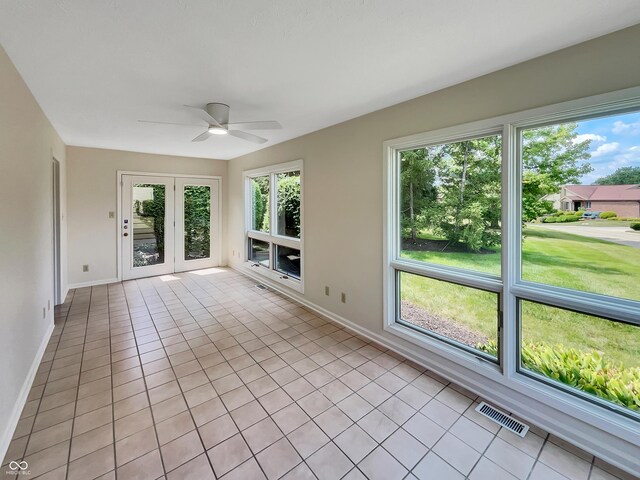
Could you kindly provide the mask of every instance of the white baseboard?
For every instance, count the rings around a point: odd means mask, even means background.
[[[44,336],[34,359],[17,398],[10,416],[9,421],[0,438],[0,458],[4,458],[8,449],[10,443],[31,389],[34,380],[54,328],[54,324],[52,320]]]
[[[78,283],[72,284],[67,285],[67,291],[73,289],[88,287],[120,282],[119,278],[112,278],[110,279],[104,279]]]
[[[62,305],[65,301],[70,289],[71,288],[67,285],[63,290],[62,292],[61,299],[61,303]]]

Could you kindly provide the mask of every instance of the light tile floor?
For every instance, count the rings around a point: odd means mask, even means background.
[[[523,440],[475,413],[478,398],[468,391],[270,291],[258,289],[255,282],[229,269],[210,270],[152,278],[71,291],[65,304],[56,310],[56,326],[2,467],[6,478],[10,460],[26,460],[32,478],[51,479],[239,479],[438,479],[607,480],[631,477],[535,427]]]

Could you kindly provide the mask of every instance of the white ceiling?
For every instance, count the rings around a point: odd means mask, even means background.
[[[157,153],[228,159],[547,53],[640,22],[638,0],[446,0],[99,0],[2,0],[0,7],[0,41],[65,144]],[[192,123],[197,117],[181,105],[203,105],[209,102],[223,102],[231,105],[231,121],[280,120],[282,131],[254,132],[270,140],[261,147],[235,138],[217,136],[201,144],[189,141],[205,129],[197,127],[141,124],[137,119]]]

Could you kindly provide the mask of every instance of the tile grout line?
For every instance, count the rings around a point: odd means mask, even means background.
[[[278,429],[282,434],[282,438],[276,441],[280,441],[283,437],[289,443],[299,456],[301,458],[301,462],[297,463],[293,468],[283,474],[282,476],[284,476],[296,468],[301,464],[299,463],[304,463],[307,467],[311,471],[313,475],[317,477],[315,472],[309,467],[307,463],[307,459],[304,458],[301,453],[294,445],[292,445],[287,435],[282,430],[278,424],[274,421],[273,423],[275,424]],[[324,396],[320,390],[313,385],[312,386],[314,387],[314,391],[309,393],[310,394],[306,395],[297,400],[293,399],[284,388],[287,385],[298,379],[296,379],[292,381],[285,384],[286,385],[280,385],[277,381],[276,384],[278,385],[279,389],[282,389],[292,401],[292,403],[287,405],[276,411],[270,414],[269,413],[267,418],[268,418],[272,419],[273,414],[277,413],[293,404],[295,404],[300,408],[301,408],[298,403],[298,400],[302,399],[303,398],[316,392],[319,392]],[[315,451],[310,454],[307,458],[309,458],[319,451],[323,448],[324,448],[330,443],[334,445],[348,460],[349,462],[353,464],[353,467],[348,470],[349,471],[344,474],[346,475],[354,469],[358,469],[360,471],[356,463],[351,460],[351,459],[335,442],[332,438],[327,436],[328,439],[329,437],[329,441]],[[309,416],[307,412],[303,409],[302,409],[309,418],[309,420],[303,424],[303,425],[309,422],[309,421],[313,422],[316,427],[321,431],[326,434],[322,428],[317,424],[314,417]],[[230,418],[231,418],[246,444],[246,438],[242,434],[242,430],[238,428],[238,425],[230,414],[230,413],[227,408]],[[354,425],[357,425],[357,422],[355,422],[347,415],[348,418],[352,421],[352,425],[349,426],[345,431],[349,428],[350,428]],[[307,373],[307,375],[324,367],[320,365],[315,369],[310,372]],[[300,376],[297,378],[305,378],[305,375],[300,375],[300,374],[294,367],[294,371]],[[377,443],[376,448],[379,446],[382,447],[381,442],[377,442],[374,438],[373,440]],[[231,337],[236,338],[224,327],[223,327]],[[330,406],[329,408],[319,413],[316,417],[322,413],[323,413],[331,408]],[[331,335],[330,333],[319,338],[324,338]],[[266,448],[270,447],[268,446],[259,451],[258,453],[263,452]],[[279,354],[275,352],[273,352],[277,357],[281,358]],[[335,376],[331,374],[334,380],[338,379],[340,377],[335,377]],[[289,363],[285,361],[288,367],[292,368],[290,363],[289,365]],[[374,380],[369,379],[369,380],[368,384],[374,382]],[[259,462],[255,461],[260,467],[262,471],[262,467]],[[309,343],[315,343],[315,341],[309,339]],[[338,325],[339,330],[337,331],[345,330],[339,326]],[[243,383],[243,387],[244,385],[246,389],[246,383],[241,379]],[[395,428],[394,432],[400,428],[402,427],[395,425],[399,428]],[[352,394],[348,395],[350,396],[357,392],[352,390]],[[253,451],[251,455],[255,458],[257,454],[253,454]],[[243,461],[243,463],[237,466],[233,469],[231,471],[243,464],[245,463]],[[328,324],[336,326],[331,322],[327,322]],[[305,354],[305,358],[310,358],[310,356]],[[296,347],[292,345],[293,349],[299,350]],[[259,399],[256,397],[254,397],[255,400],[259,402]],[[337,405],[332,402],[331,402],[334,407],[335,405],[338,409]],[[357,369],[352,367],[350,371],[355,370]],[[239,323],[243,323],[240,320],[236,319]],[[375,411],[376,407],[372,405],[371,405]],[[303,333],[299,333],[297,334],[305,336],[304,335]],[[370,403],[364,399],[363,400],[369,404],[370,406]],[[288,340],[283,338],[283,342]],[[271,377],[271,374],[267,373],[267,375]],[[225,362],[228,363],[228,359],[227,361],[225,357]],[[175,290],[171,289],[174,293],[175,295]],[[247,354],[251,356],[249,352],[246,352]],[[409,471],[407,468],[407,472],[409,475]],[[237,375],[237,373],[234,368],[234,371]],[[246,427],[249,428],[254,425],[250,425],[252,426]],[[366,431],[365,433],[369,436],[369,435]],[[350,334],[352,335],[352,337],[356,335]],[[256,422],[256,424],[260,422],[261,420],[258,422]],[[368,343],[364,346],[369,345]],[[287,343],[291,345],[288,341]],[[253,397],[253,393],[251,391],[252,395]],[[343,433],[342,431],[339,435]],[[339,343],[343,343],[341,342],[336,342]],[[232,314],[234,317],[236,316]],[[351,351],[355,351],[357,350],[353,350]],[[381,352],[381,354],[383,353],[385,352]],[[285,368],[287,367],[283,367],[281,368]],[[347,373],[349,372],[345,372],[345,374]],[[224,405],[225,407],[226,409],[226,405]],[[370,413],[369,411],[367,415]],[[362,418],[364,418],[365,414]],[[302,426],[302,425],[298,427],[298,428]],[[302,321],[305,323],[307,322]],[[259,366],[259,363],[255,363],[258,364]],[[361,398],[363,397],[358,396]],[[269,348],[269,346],[266,347]],[[368,361],[370,361],[369,358]],[[277,370],[278,371],[282,369]],[[273,332],[276,333],[278,332]],[[266,472],[265,475],[266,477]]]
[[[115,414],[115,403],[113,381],[113,353],[111,321],[111,284],[107,284],[107,304],[108,326],[109,350],[110,361],[109,364],[109,369],[111,380],[111,417],[113,441],[112,445],[113,447],[113,458],[114,476],[115,480],[118,480],[118,474],[116,460],[117,460],[116,453],[116,438],[115,425],[116,421]]]
[[[199,438],[202,445],[204,454],[207,458],[213,473],[213,465],[207,453],[207,450],[194,418],[188,403],[185,396],[181,385],[175,372],[174,366],[171,362],[170,357],[162,340],[161,336],[151,312],[146,298],[142,289],[139,285],[136,279],[135,284],[140,296],[146,307],[150,317],[150,320],[157,335],[158,335],[158,339],[165,354],[170,366],[167,367],[171,369],[180,390],[180,394],[186,406],[194,426],[194,431],[195,430]],[[156,427],[155,416],[153,416],[153,410],[151,407],[151,400],[148,393],[148,388],[147,391],[147,395],[149,402],[151,412],[153,417],[154,425],[154,429],[156,429],[156,435],[158,442],[158,448],[160,451],[160,456],[163,457],[160,442],[157,436],[157,431]],[[173,471],[200,455],[198,455],[176,466],[172,471]],[[174,439],[166,443],[168,444],[189,433],[191,433],[191,431],[183,435]],[[146,377],[143,369],[143,376],[146,386]],[[162,303],[166,309],[166,305],[163,300]],[[172,323],[176,323],[172,316]],[[170,473],[165,470],[165,475]],[[190,346],[189,344],[190,351],[192,351]],[[163,461],[163,467],[164,465],[164,458]],[[154,286],[154,290],[157,292]],[[161,296],[159,300],[162,300]],[[137,338],[136,340],[136,346],[137,344]],[[148,281],[151,282],[151,280]],[[142,369],[142,363],[141,366]]]
[[[510,471],[490,459],[485,455],[498,438],[508,443],[518,451],[533,458],[533,463],[524,479],[532,480],[535,467],[539,464],[545,448],[550,444],[556,445],[563,451],[571,452],[550,440],[550,434],[540,431],[541,444],[535,456],[528,452],[533,449],[522,450],[526,445],[517,446],[506,438],[500,437],[501,428],[493,432],[466,415],[482,397],[469,393],[469,395],[459,391],[455,384],[437,376],[432,376],[429,371],[420,366],[415,366],[407,358],[393,355],[389,350],[373,341],[362,339],[354,332],[312,312],[307,312],[304,307],[276,292],[261,292],[259,297],[254,296],[243,276],[229,278],[225,276],[220,284],[215,284],[219,280],[209,277],[196,277],[184,275],[178,275],[178,282],[161,283],[157,277],[105,286],[105,292],[99,287],[84,288],[79,296],[77,289],[72,291],[66,310],[61,309],[56,340],[47,347],[53,349],[52,358],[43,378],[42,391],[35,399],[33,421],[26,435],[23,459],[34,434],[45,429],[41,428],[35,432],[37,417],[47,413],[42,419],[44,425],[56,416],[48,416],[49,410],[54,411],[49,405],[56,405],[59,400],[47,401],[48,410],[41,412],[44,399],[57,393],[56,389],[67,383],[56,383],[69,377],[66,371],[73,371],[75,366],[79,366],[71,428],[66,464],[42,473],[46,474],[59,469],[65,468],[64,478],[73,478],[69,468],[72,463],[93,453],[89,452],[71,462],[71,456],[75,425],[78,411],[79,391],[82,386],[89,383],[81,380],[95,369],[105,368],[101,366],[96,367],[102,360],[94,362],[94,358],[101,358],[94,350],[105,348],[100,343],[107,343],[101,338],[105,325],[108,331],[109,371],[114,463],[111,472],[117,476],[115,424],[115,398],[114,375],[125,380],[117,387],[136,381],[138,372],[133,370],[139,368],[145,391],[163,471],[167,475],[158,434],[158,428],[151,403],[150,394],[141,356],[151,352],[163,353],[168,365],[158,363],[157,367],[165,367],[157,372],[151,371],[150,375],[163,372],[167,374],[157,378],[162,382],[151,390],[174,381],[178,388],[182,399],[211,468],[214,473],[212,460],[209,456],[202,436],[187,398],[195,398],[188,393],[194,389],[202,387],[203,391],[196,394],[200,399],[205,397],[204,387],[208,386],[206,395],[216,394],[205,402],[215,399],[220,403],[224,415],[229,417],[237,432],[212,447],[214,448],[238,434],[247,447],[246,430],[268,419],[274,423],[280,437],[263,447],[254,455],[249,447],[249,457],[226,472],[226,476],[249,463],[257,463],[257,467],[262,473],[266,472],[256,458],[273,445],[285,440],[287,445],[295,451],[300,461],[281,476],[288,476],[294,470],[303,468],[315,478],[316,474],[306,461],[318,452],[331,444],[341,452],[351,466],[344,475],[348,476],[363,472],[358,465],[379,448],[395,460],[389,462],[398,462],[406,472],[405,478],[411,477],[419,464],[432,452],[434,456],[456,471],[463,466],[455,467],[432,450],[449,432],[454,438],[480,454],[464,478],[470,478],[483,458],[510,473]],[[419,413],[444,430],[442,434],[409,470],[383,445],[405,425]],[[316,414],[317,409],[302,409],[307,419],[286,435],[283,428],[289,429],[293,423],[282,423],[282,428],[275,420],[274,416],[286,409],[295,406],[300,410],[302,400],[311,395],[325,395],[321,388],[337,380],[346,386],[350,392],[345,399],[351,397],[354,393],[372,409],[354,421],[346,411],[354,413],[354,419],[360,414],[349,405],[345,405],[346,410],[342,410],[338,405],[344,398],[335,403],[332,399],[342,395],[331,395],[329,407],[321,412]],[[305,459],[289,439],[290,434],[310,422],[324,434],[324,430],[316,423],[317,418],[333,407],[348,418],[349,425],[332,438],[327,436],[327,442],[310,454]],[[354,426],[358,426],[370,438],[371,434],[358,423],[374,412],[378,412],[391,421],[394,429],[380,441],[376,440],[385,429],[374,428],[373,448],[356,463],[336,444],[336,439]],[[409,405],[414,411],[401,425],[379,408],[387,401],[394,398],[401,402],[405,401],[396,395],[424,375],[445,384],[433,395],[413,385],[430,398],[419,408],[412,407],[421,403],[421,398],[404,397],[411,401]],[[448,414],[443,412],[444,416],[431,416],[421,411],[436,398],[445,405],[451,405],[436,397],[443,391],[450,388],[472,400],[470,405],[459,414],[458,402],[454,402],[456,418],[446,429],[441,427],[448,422]],[[275,411],[266,412],[260,400],[271,392],[264,393],[261,397],[257,397],[249,385],[264,377],[271,379],[270,385],[275,386],[275,390],[281,390],[291,402]],[[474,434],[474,428],[469,431],[457,431],[460,437],[451,431],[463,416],[476,426],[490,433],[487,445],[481,453],[471,445],[477,443],[472,436],[469,443],[462,439]],[[232,414],[253,401],[267,416],[241,429]],[[243,392],[237,392],[236,396],[229,396],[230,404],[226,404],[221,397],[241,387],[249,390],[251,401],[238,406],[238,400],[244,401]],[[220,385],[221,391],[234,385],[236,387],[220,395],[213,385],[213,381],[233,375],[240,381],[234,380],[233,385],[228,382]],[[65,366],[68,351],[75,351],[77,340],[83,340],[81,352],[72,354],[80,357],[79,362]],[[346,383],[341,378],[354,371],[366,377],[367,383],[356,390],[351,388],[362,383],[359,378]],[[318,357],[317,361],[313,358],[315,353],[328,352],[334,355],[329,363],[341,361],[341,364],[336,363],[333,369],[326,369],[327,363],[321,363],[329,358]],[[380,392],[375,389],[361,393],[364,388],[372,384],[379,386],[390,396],[379,403]],[[398,384],[390,376],[378,384],[377,380],[388,373],[398,376],[403,382],[402,387],[393,392]],[[395,367],[404,364],[414,368],[420,374],[409,381],[413,374],[408,371],[399,370],[395,373]],[[596,457],[590,454],[591,458],[586,478],[592,478],[596,469]],[[181,456],[176,459],[181,462],[172,472],[183,467],[203,454],[200,453],[185,461]],[[265,356],[258,353],[255,359],[252,353],[263,349],[274,355],[260,362],[256,359]],[[213,380],[206,373],[207,368],[213,368],[219,366],[224,369],[211,373],[214,375],[225,374]],[[248,371],[246,377],[241,371],[258,366],[263,377],[251,378],[257,371]],[[308,379],[309,376],[322,370],[330,374],[330,382],[321,383],[327,379],[321,375]],[[113,347],[122,348],[115,353],[115,358],[125,357],[115,362],[122,370],[115,374]],[[211,361],[221,362],[206,368],[202,362],[211,363],[203,359],[211,355]],[[288,385],[300,379],[310,383],[303,386],[301,382],[287,390]],[[310,359],[316,363],[301,364],[299,371],[295,363]],[[170,440],[167,445],[187,435],[192,434],[193,430]],[[101,319],[104,313],[103,292],[106,296],[106,319]],[[182,355],[175,366],[171,360],[171,356]],[[47,448],[67,441],[63,440],[32,453],[37,454]],[[57,421],[44,428],[51,428],[69,420]],[[382,368],[385,372],[378,376],[374,363]],[[164,381],[170,369],[174,377],[168,382]],[[122,391],[127,395],[122,401],[132,398],[127,392],[133,391],[129,388]],[[130,366],[134,360],[132,352],[136,352],[137,366]],[[388,356],[382,359],[383,355],[389,355],[400,363],[393,364]],[[126,466],[149,453],[146,453],[127,462]],[[84,362],[93,367],[87,371],[83,371]],[[184,364],[191,363],[193,359],[198,361],[184,368],[177,368]],[[52,368],[57,359],[62,366],[57,369]],[[314,387],[300,398],[300,394],[308,387]],[[91,338],[92,349],[87,350],[87,342]],[[393,414],[394,418],[404,419],[406,412],[399,416]],[[424,446],[423,442],[405,430],[414,439]],[[183,412],[171,416],[162,422],[169,421]],[[145,345],[153,349],[142,354]],[[220,349],[215,342],[225,340],[220,345],[225,348]],[[48,386],[53,393],[44,396]],[[352,353],[360,355],[343,360]],[[59,407],[71,407],[69,401]],[[203,371],[207,381],[201,385],[196,385],[204,380]],[[279,376],[275,375],[285,369],[289,370]],[[279,360],[266,366],[270,359]],[[265,342],[257,343],[252,342],[265,338]],[[172,338],[172,343],[165,344],[165,340]],[[189,351],[192,359],[185,361]],[[182,377],[178,378],[176,371],[182,372]],[[197,366],[196,372],[186,373]],[[202,425],[215,421],[220,415]],[[193,379],[181,380],[196,374]],[[558,470],[543,464],[554,472]],[[241,348],[237,350],[229,350],[237,346]],[[113,314],[120,320],[111,319]],[[149,340],[154,335],[158,340]],[[341,372],[339,377],[332,372]],[[343,366],[350,369],[345,373]],[[305,371],[313,365],[312,371]],[[177,400],[177,394],[170,396]],[[121,332],[113,337],[115,331]],[[120,341],[114,343],[116,336]],[[191,455],[195,448],[187,453]],[[96,371],[97,376],[103,372]],[[129,344],[135,345],[135,350]],[[131,386],[141,387],[141,384]],[[481,435],[480,439],[488,437]],[[175,352],[170,356],[169,351]],[[432,415],[437,411],[431,410]],[[295,378],[291,379],[295,371]],[[240,350],[243,354],[237,355]],[[363,370],[358,369],[365,366]]]
[[[93,289],[96,287],[90,287],[89,302],[87,306],[85,327],[84,330],[84,339],[80,362],[80,371],[78,375],[78,379],[77,388],[71,427],[71,434],[69,442],[69,449],[67,455],[67,459],[65,479],[68,480],[71,463],[71,453],[73,438],[73,430],[74,430],[80,386],[80,380],[82,372],[82,366],[84,358],[87,331],[88,327],[91,303],[91,300],[93,296]],[[113,388],[112,383],[110,388]],[[65,321],[65,328],[67,326]],[[75,299],[75,292],[74,297]]]
[[[261,452],[254,453],[249,445],[245,436],[243,433],[243,430],[239,428],[237,423],[236,421],[231,414],[226,404],[222,401],[221,394],[220,396],[216,390],[216,394],[218,394],[218,398],[220,398],[221,402],[227,413],[227,414],[233,423],[235,427],[238,431],[238,433],[228,438],[231,438],[236,435],[240,434],[244,442],[247,446],[251,454],[250,458],[237,465],[233,468],[227,472],[226,472],[222,475],[227,475],[246,463],[246,462],[252,458],[253,458],[260,469],[260,471],[264,474],[267,479],[268,477],[262,466],[256,457],[258,453],[262,452],[263,451],[267,448],[273,444],[269,445],[261,450],[259,451]],[[289,470],[279,477],[279,478],[283,477],[296,468],[301,464],[299,463],[305,463],[306,465],[305,459],[300,456],[299,453],[291,443],[287,437],[277,424],[276,422],[273,422],[279,430],[283,435],[284,436],[276,441],[280,441],[284,437],[287,441],[300,457],[302,461],[298,463]],[[249,389],[249,391],[254,399],[254,400],[259,402],[258,398],[254,396],[252,392]],[[235,339],[235,337],[229,333],[227,329],[223,326],[221,325],[224,330],[232,337]],[[224,440],[218,444],[211,447],[211,448],[215,448],[218,445],[222,444],[223,442],[229,440],[227,439]],[[245,382],[241,379],[239,380],[241,380],[244,387],[248,389]],[[154,286],[155,291],[159,295],[161,300],[162,300],[162,298],[160,294],[157,289],[156,290]],[[270,418],[273,416],[267,412],[268,416],[264,419],[268,418]],[[208,458],[209,457],[207,451],[208,453],[208,451],[205,446],[205,455],[206,453]],[[201,329],[202,328],[199,323],[194,318],[194,320],[198,325]],[[248,428],[258,423],[263,420],[261,420],[249,426]],[[200,365],[200,363],[199,358],[196,355],[196,359]],[[215,470],[213,468],[213,464],[212,464],[210,459],[209,459],[213,470],[215,474]],[[222,357],[225,358],[225,363],[229,363],[225,356]],[[172,289],[171,289],[173,294],[177,296],[174,290]],[[184,307],[188,309],[180,299],[180,301]],[[237,371],[231,367],[234,371],[234,372],[237,376]],[[200,303],[204,308],[204,306],[198,299],[198,303]],[[244,351],[248,355],[250,355],[249,352]],[[187,344],[189,345],[190,349],[191,347],[187,340]],[[315,477],[315,473],[310,469],[314,475]],[[166,306],[163,299],[163,304]],[[260,404],[263,409],[265,408]],[[218,348],[218,352],[222,352],[219,350]],[[255,365],[258,365],[257,361]],[[243,406],[241,406],[237,408],[241,408]],[[212,384],[211,380],[209,383]],[[203,443],[203,448],[204,446],[204,442],[201,443]],[[238,320],[236,319],[236,321],[240,321]],[[193,352],[191,348],[192,354]],[[255,361],[255,359],[251,358]],[[215,387],[213,387],[214,389],[215,391]],[[224,393],[228,393],[230,392],[226,392]],[[280,388],[282,388],[281,385]],[[237,344],[240,345],[242,344]],[[202,364],[201,367],[202,369]],[[204,367],[203,370],[204,372]],[[285,408],[287,407],[282,407]],[[199,432],[198,433],[200,436]],[[202,441],[202,437],[201,440]]]
[[[156,423],[149,394],[149,390],[142,366],[139,347],[135,334],[135,330],[131,313],[130,304],[125,282],[120,282],[120,288],[122,289],[124,301],[127,309],[127,314],[131,327],[131,331],[135,345],[138,361],[139,361],[142,374],[142,379],[144,383],[146,396],[148,403],[153,425],[154,432],[157,444],[157,448],[164,475],[165,477],[167,473],[165,466],[164,459],[161,452],[161,447],[157,431]],[[137,457],[133,458],[121,466],[122,467],[146,455],[151,452],[147,452]],[[117,464],[117,456],[115,460],[114,458],[116,473],[119,468]],[[114,448],[116,443],[114,437]],[[114,419],[114,429],[115,427],[115,417]],[[145,302],[145,307],[148,309]],[[138,431],[133,434],[139,433]],[[134,281],[137,285],[137,281]]]

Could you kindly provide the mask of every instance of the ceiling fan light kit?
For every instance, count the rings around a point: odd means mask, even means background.
[[[224,135],[228,134],[228,132],[225,128],[221,127],[213,126],[208,129],[208,131],[209,133],[217,135]]]
[[[229,105],[221,103],[209,103],[203,108],[186,105],[184,106],[196,111],[201,119],[208,123],[207,130],[195,137],[191,142],[201,142],[207,140],[213,135],[228,135],[258,144],[266,143],[268,139],[248,133],[242,130],[267,130],[280,129],[283,127],[276,121],[267,121],[247,122],[229,123],[229,113],[230,109]],[[170,124],[167,122],[157,122],[142,120],[140,122],[149,123]]]

